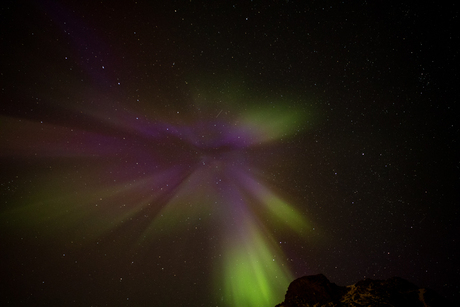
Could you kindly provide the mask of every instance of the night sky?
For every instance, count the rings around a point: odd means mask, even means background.
[[[0,298],[3,306],[273,306],[283,301],[289,283],[300,276],[322,273],[339,285],[348,285],[364,278],[383,279],[398,275],[422,287],[430,287],[451,299],[459,299],[459,141],[458,72],[458,5],[436,2],[414,5],[384,1],[186,1],[3,1],[0,7]]]

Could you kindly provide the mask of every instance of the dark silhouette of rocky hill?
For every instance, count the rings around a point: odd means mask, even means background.
[[[385,280],[378,280],[366,279],[358,282],[353,285],[343,287],[330,282],[323,274],[318,275],[304,276],[293,281],[289,286],[283,303],[277,305],[276,307],[320,307],[376,306],[397,307],[427,307],[452,306],[442,297],[432,290],[425,288],[420,288],[413,284],[399,277],[395,277]]]

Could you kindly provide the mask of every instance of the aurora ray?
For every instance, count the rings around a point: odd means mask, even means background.
[[[222,304],[229,306],[249,306],[273,304],[280,300],[292,276],[282,252],[265,220],[305,235],[310,228],[303,214],[268,187],[259,176],[261,172],[250,161],[250,149],[272,144],[297,132],[304,119],[298,111],[279,104],[268,108],[259,107],[238,113],[237,108],[227,105],[219,110],[217,116],[202,116],[179,124],[148,117],[126,107],[112,111],[107,107],[88,107],[83,115],[78,114],[87,125],[72,125],[64,123],[46,123],[26,119],[3,117],[1,139],[5,149],[2,153],[3,158],[21,157],[37,165],[46,160],[54,169],[49,173],[42,171],[41,185],[30,196],[26,196],[19,201],[22,205],[13,207],[6,215],[26,227],[34,226],[52,237],[56,231],[67,233],[77,240],[79,236],[95,240],[108,235],[118,229],[128,229],[137,234],[137,245],[143,245],[169,232],[185,231],[180,221],[206,216],[205,212],[215,212],[209,219],[214,221],[214,231],[219,234],[219,250],[223,256],[216,268],[212,283],[223,289]],[[91,122],[105,123],[97,129],[91,129]]]

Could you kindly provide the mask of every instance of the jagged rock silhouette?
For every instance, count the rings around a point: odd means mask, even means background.
[[[426,288],[420,288],[410,282],[398,277],[393,277],[386,280],[379,280],[365,279],[349,286],[339,286],[331,282],[322,274],[305,276],[293,281],[289,286],[283,303],[277,305],[276,307],[322,307],[375,306],[398,307],[432,307],[449,306],[448,302],[434,291]]]

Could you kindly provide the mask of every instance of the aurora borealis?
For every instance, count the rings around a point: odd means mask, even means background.
[[[193,1],[104,3],[84,4],[72,1],[30,1],[2,4],[2,31],[0,141],[0,200],[1,251],[2,298],[7,306],[273,306],[281,302],[291,280],[304,275],[322,273],[343,286],[366,277],[378,279],[399,276],[452,297],[458,296],[457,239],[459,213],[455,189],[459,182],[456,150],[458,131],[450,90],[455,86],[449,70],[450,48],[435,51],[440,42],[449,47],[449,12],[438,6],[440,17],[429,27],[421,24],[424,8],[372,4],[276,2],[265,4],[254,1],[209,4]]]
[[[33,157],[38,160],[50,160],[53,166],[56,160],[69,159],[49,175],[45,177],[37,195],[33,195],[9,213],[10,217],[27,225],[46,226],[52,233],[47,234],[52,237],[55,231],[68,231],[71,239],[77,233],[76,241],[80,235],[94,241],[121,228],[139,230],[138,237],[133,245],[154,244],[153,237],[176,231],[180,232],[201,220],[213,224],[211,231],[217,234],[222,259],[220,264],[222,275],[212,282],[225,289],[223,293],[231,306],[269,304],[279,300],[293,276],[289,271],[283,254],[264,221],[270,221],[306,234],[311,228],[299,212],[258,179],[260,171],[254,167],[247,151],[252,147],[274,142],[299,130],[306,119],[301,119],[301,112],[286,110],[281,106],[272,105],[268,110],[253,110],[234,118],[229,114],[228,106],[208,122],[202,122],[187,118],[190,124],[177,126],[147,118],[126,108],[114,115],[91,113],[83,115],[99,119],[112,129],[111,133],[102,134],[67,126],[50,126],[42,122],[7,118],[4,133],[7,155]]]

